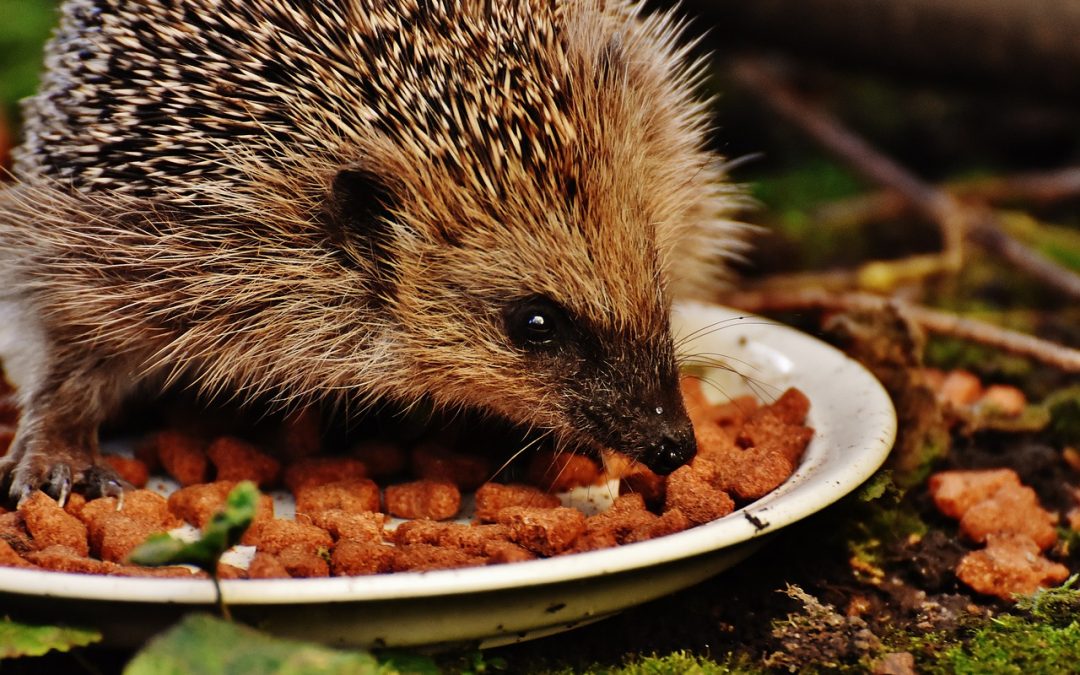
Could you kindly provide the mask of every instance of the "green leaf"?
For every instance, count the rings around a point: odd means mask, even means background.
[[[57,626],[39,626],[20,623],[5,617],[0,620],[0,659],[31,656],[40,656],[50,651],[66,652],[73,648],[82,647],[98,642],[102,639],[101,633],[95,630]]]
[[[158,566],[178,564],[191,564],[213,573],[220,557],[226,550],[237,543],[254,519],[259,493],[254,483],[246,480],[236,485],[227,497],[225,509],[214,515],[197,541],[186,543],[167,534],[154,534],[130,554],[129,561],[135,564],[150,566]]]
[[[250,628],[217,619],[209,615],[197,614],[186,617],[181,623],[150,641],[125,668],[124,675],[165,675],[195,673],[202,675],[304,675],[339,674],[359,675],[392,673],[397,671],[380,667],[375,658],[367,652],[337,650],[310,643],[275,638]]]

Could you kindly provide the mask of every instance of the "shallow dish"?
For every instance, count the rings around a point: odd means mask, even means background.
[[[713,306],[687,303],[677,306],[672,323],[683,354],[697,356],[691,362],[722,358],[734,372],[714,367],[707,373],[717,392],[732,396],[750,391],[766,399],[791,386],[798,386],[812,401],[808,423],[816,432],[800,467],[783,486],[754,503],[717,521],[678,534],[610,549],[522,563],[442,571],[324,579],[223,581],[222,594],[236,618],[280,635],[338,645],[401,646],[470,643],[486,647],[542,636],[590,622],[705,580],[750,555],[768,535],[835,502],[862,483],[882,464],[892,445],[896,424],[892,402],[875,378],[849,357],[812,337],[764,319]],[[135,646],[191,610],[212,608],[216,595],[211,581],[95,576],[0,568],[0,608],[20,617],[101,628],[108,643]]]

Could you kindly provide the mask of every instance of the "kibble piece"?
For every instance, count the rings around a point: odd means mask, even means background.
[[[214,515],[224,509],[227,496],[236,484],[228,481],[216,482],[189,486],[176,491],[168,499],[168,509],[177,517],[200,528],[204,527]],[[274,515],[273,499],[268,495],[260,494],[254,519],[255,524],[272,520]]]
[[[533,486],[520,484],[502,484],[489,482],[481,486],[475,493],[475,516],[482,521],[494,522],[497,512],[503,508],[514,506],[522,506],[540,508],[552,508],[561,506],[561,502],[558,497],[547,493]]]
[[[605,541],[608,533],[618,543],[623,543],[628,536],[635,531],[646,529],[657,520],[657,516],[646,509],[643,497],[635,492],[618,497],[608,509],[587,519],[586,535],[597,541]]]
[[[385,493],[387,512],[397,517],[410,519],[425,518],[435,520],[443,520],[453,518],[460,508],[461,496],[457,486],[451,483],[427,480],[421,480],[387,487]]]
[[[147,485],[149,478],[149,470],[145,462],[137,458],[133,458],[116,455],[106,455],[104,459],[116,472],[122,479],[131,485],[136,488],[143,488]]]
[[[276,554],[293,545],[301,545],[309,552],[317,554],[321,551],[329,551],[333,545],[333,539],[325,530],[310,524],[280,519],[276,519],[252,525],[242,538],[242,543],[256,546],[260,551]]]
[[[342,540],[337,543],[331,555],[331,568],[335,576],[358,576],[382,573],[390,571],[395,548],[387,545],[367,541],[347,540]]]
[[[986,388],[978,402],[979,407],[990,409],[1001,415],[1011,417],[1019,416],[1024,410],[1027,404],[1026,398],[1023,392],[1016,387],[1005,385],[995,384]]]
[[[421,444],[413,449],[411,455],[411,464],[414,475],[421,479],[452,482],[461,490],[474,490],[491,476],[491,468],[488,460],[482,457],[452,451],[436,444]]]
[[[938,397],[956,407],[964,407],[974,404],[982,395],[982,384],[978,377],[968,371],[960,370],[954,370],[946,374],[938,393]]]
[[[745,501],[753,501],[772,491],[787,480],[795,469],[795,463],[780,450],[766,446],[742,449],[735,446],[723,454],[700,455],[693,460],[689,466],[701,479],[711,484],[716,488]],[[668,494],[671,489],[671,475],[667,483]]]
[[[112,513],[103,519],[95,532],[93,552],[101,559],[112,562],[123,562],[133,550],[159,529],[138,521],[126,515],[122,511]]]
[[[330,572],[329,566],[326,560],[318,554],[312,552],[305,544],[295,544],[285,548],[278,553],[276,557],[291,577],[307,578],[316,577],[328,577]]]
[[[509,530],[505,526],[496,524],[482,525],[469,525],[457,523],[447,523],[425,520],[413,520],[401,524],[391,533],[391,538],[394,543],[400,545],[425,544],[460,549],[474,556],[486,556],[498,547],[494,544],[509,543]]]
[[[26,529],[22,516],[17,512],[10,512],[8,513],[0,514],[0,539],[7,541],[17,552],[22,553],[33,549],[34,547],[30,540],[30,536]]]
[[[277,482],[282,467],[278,460],[263,452],[256,446],[237,438],[225,436],[218,438],[207,448],[206,453],[216,468],[216,481],[235,481],[250,480],[262,487],[269,487]]]
[[[990,497],[1005,485],[1019,487],[1021,483],[1018,474],[1013,469],[994,469],[990,470],[947,471],[932,475],[929,480],[929,490],[938,509],[945,515],[959,520],[974,505]]]
[[[353,513],[337,509],[331,509],[302,515],[309,519],[310,523],[327,531],[335,541],[345,539],[378,542],[382,540],[386,519],[385,514],[376,512]],[[303,522],[299,516],[298,521]]]
[[[76,518],[66,512],[50,497],[39,490],[32,493],[20,502],[18,511],[35,548],[43,549],[56,545],[67,547],[86,557],[89,552],[87,527]]]
[[[135,577],[174,578],[209,578],[208,574],[201,570],[195,570],[182,566],[149,567],[136,565],[124,565],[116,564],[108,573],[113,576]]]
[[[71,548],[60,545],[53,545],[41,550],[28,552],[25,556],[26,560],[38,566],[52,571],[91,574],[108,574],[115,570],[118,566],[114,563],[92,559]]]
[[[686,410],[694,426],[707,422],[713,406],[708,400],[703,390],[700,378],[692,376],[683,376],[680,380],[680,387],[683,400]]]
[[[508,541],[500,541],[496,540],[486,543],[483,549],[483,554],[486,558],[487,564],[502,564],[527,561],[537,559],[536,555],[527,549],[521,546]]]
[[[620,480],[619,489],[619,495],[635,494],[640,495],[646,504],[652,507],[657,507],[663,504],[666,490],[666,478],[655,473],[643,465],[639,465],[639,469],[633,473],[625,476]]]
[[[247,575],[249,579],[267,579],[290,578],[290,574],[284,565],[278,559],[275,555],[262,551],[257,551],[248,567]]]
[[[206,455],[205,445],[201,439],[178,431],[163,431],[154,437],[149,445],[157,449],[157,458],[165,472],[174,478],[183,486],[194,485],[205,482],[210,462]]]
[[[361,480],[367,478],[367,467],[363,462],[357,459],[348,457],[312,457],[295,462],[287,467],[284,474],[284,482],[287,488],[295,494],[304,488],[347,480]]]
[[[626,535],[621,543],[633,543],[639,541],[643,541],[683,531],[692,527],[693,523],[676,507],[665,512],[659,517]]]
[[[351,454],[366,466],[371,477],[384,477],[396,475],[404,471],[408,462],[407,456],[400,444],[374,440],[363,442],[354,447]]]
[[[1043,551],[1057,542],[1056,517],[1042,508],[1034,491],[1030,487],[1005,484],[990,497],[975,504],[966,511],[959,524],[962,532],[973,541],[982,543],[991,534],[1020,534],[1029,536]]]
[[[32,568],[36,566],[28,562],[14,550],[10,544],[2,537],[0,537],[0,566],[7,567],[13,567]]]
[[[92,530],[94,521],[110,513],[121,512],[132,519],[163,530],[171,529],[180,526],[183,522],[171,512],[166,498],[150,490],[141,489],[125,492],[122,501],[112,497],[99,498],[85,503],[78,513],[78,517]]]
[[[800,460],[813,435],[813,431],[810,427],[784,424],[771,410],[763,409],[765,413],[747,421],[737,435],[735,445],[742,449],[754,449],[759,453],[777,453],[786,458],[793,468]]]
[[[508,507],[498,513],[497,523],[507,526],[510,540],[539,555],[550,556],[563,552],[570,548],[576,539],[586,531],[586,519],[584,514],[576,509],[564,507],[545,509],[525,507]]]
[[[775,402],[762,408],[778,419],[784,424],[798,426],[804,424],[809,410],[809,400],[801,391],[795,388],[787,388]],[[758,412],[749,419],[755,419],[762,412]]]
[[[987,536],[987,548],[967,554],[959,563],[956,573],[958,579],[979,593],[996,596],[1007,601],[1015,601],[1014,595],[1030,595],[1040,588],[1061,584],[1069,575],[1069,570],[1063,565],[1050,561],[1041,555],[1039,545],[1027,536],[1012,534],[992,534]]]
[[[298,490],[295,494],[297,513],[314,513],[330,510],[338,510],[354,513],[377,512],[380,508],[380,497],[378,484],[366,479],[351,479],[319,485],[306,486]]]
[[[526,481],[540,487],[549,492],[562,492],[578,487],[597,484],[603,478],[603,473],[597,462],[585,456],[569,452],[558,453],[543,451],[535,452],[526,471]]]
[[[422,544],[411,544],[394,547],[390,562],[390,571],[397,572],[413,571],[414,572],[456,568],[483,565],[485,562],[484,558],[471,555],[460,549]]]
[[[733,397],[726,403],[714,405],[707,413],[707,422],[722,428],[741,427],[760,407],[758,401],[752,396]]]
[[[683,513],[690,522],[696,525],[707,523],[731,513],[734,509],[734,502],[726,492],[712,484],[690,466],[683,466],[668,476],[664,510],[668,511],[676,509]]]

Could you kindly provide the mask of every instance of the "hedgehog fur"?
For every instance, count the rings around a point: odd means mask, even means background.
[[[97,426],[132,392],[183,383],[208,394],[271,398],[287,407],[335,398],[361,406],[380,400],[482,411],[549,433],[564,447],[612,446],[667,472],[691,456],[695,442],[680,397],[668,317],[672,296],[707,292],[738,245],[737,227],[725,218],[738,196],[723,179],[721,161],[706,148],[707,104],[695,94],[703,68],[679,42],[681,27],[669,14],[644,15],[634,3],[600,0],[67,0],[47,54],[41,90],[25,103],[25,140],[14,156],[17,183],[0,194],[0,315],[9,330],[0,352],[20,387],[23,416],[12,449],[0,464],[14,498],[40,486],[61,496],[74,485],[107,492],[116,484],[96,463]]]

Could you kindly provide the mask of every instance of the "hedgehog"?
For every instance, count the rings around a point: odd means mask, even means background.
[[[676,17],[617,0],[65,0],[38,92],[24,102],[24,140],[15,153],[15,181],[0,194],[0,356],[18,388],[22,413],[15,439],[0,468],[12,500],[39,488],[62,500],[72,490],[112,495],[124,487],[98,457],[98,428],[125,400],[183,386],[207,396],[269,401],[285,410],[325,400],[362,408],[383,402],[479,412],[541,433],[560,450],[587,452],[613,447],[665,475],[692,458],[697,444],[680,394],[678,363],[669,317],[674,297],[704,296],[725,277],[725,259],[739,252],[739,226],[729,219],[739,195],[709,143],[709,101],[698,94],[705,66]]]

